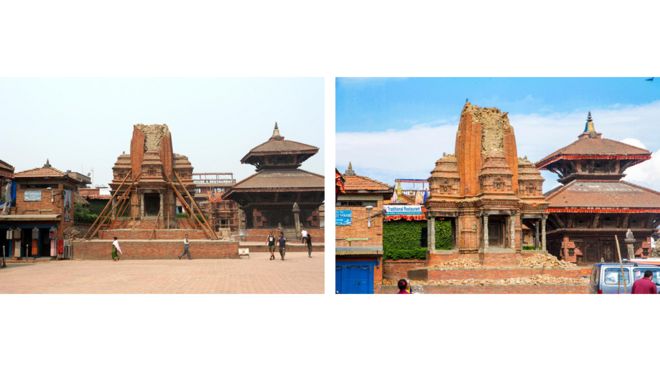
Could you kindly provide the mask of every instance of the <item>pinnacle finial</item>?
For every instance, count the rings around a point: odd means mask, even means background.
[[[277,139],[281,139],[282,137],[279,130],[277,121],[275,123],[272,136],[271,138]]]
[[[355,176],[355,173],[352,167],[352,162],[349,161],[348,167],[347,168],[345,172],[345,175],[351,176]]]
[[[52,167],[49,161],[49,159],[47,159],[46,162],[43,167],[46,168],[50,168]]]
[[[584,134],[585,133],[596,133],[594,122],[593,123],[591,112],[589,111],[588,113],[587,120],[585,124]]]

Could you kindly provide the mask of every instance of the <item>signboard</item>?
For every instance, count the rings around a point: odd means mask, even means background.
[[[386,215],[422,215],[422,205],[385,205],[385,211]]]
[[[24,201],[41,201],[41,195],[42,191],[40,190],[26,190],[24,193]]]
[[[337,209],[336,212],[336,226],[350,226],[352,222],[352,210],[341,210]]]

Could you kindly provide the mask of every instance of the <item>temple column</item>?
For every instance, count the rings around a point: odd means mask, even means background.
[[[143,218],[145,217],[145,213],[144,206],[145,202],[144,197],[144,193],[141,193],[139,197],[140,197],[140,217]]]
[[[432,253],[435,249],[435,217],[429,217],[427,220],[427,244],[428,250]]]
[[[296,235],[299,237],[301,233],[301,229],[300,218],[299,213],[300,215],[300,209],[297,203],[298,202],[294,202],[292,211],[293,211],[295,229],[296,231]]]
[[[535,225],[535,234],[534,247],[536,251],[538,249],[540,244],[539,235],[540,231],[539,230],[539,222],[537,219],[534,225]]]
[[[547,253],[546,236],[546,224],[547,216],[545,213],[542,217],[541,222],[541,236],[542,240],[541,242],[542,250]]]
[[[164,220],[164,194],[161,192],[159,192],[159,196],[160,206],[159,213],[161,220]]]
[[[488,231],[488,214],[484,214],[483,217],[483,248],[486,249],[488,248],[488,242],[489,238]]]
[[[515,214],[511,214],[509,217],[510,223],[510,248],[514,250],[515,250]]]

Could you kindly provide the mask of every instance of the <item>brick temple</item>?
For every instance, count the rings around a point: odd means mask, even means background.
[[[77,241],[76,256],[84,259],[109,258],[108,247],[113,237],[118,237],[125,248],[125,255],[129,258],[173,258],[180,252],[185,234],[192,240],[191,251],[195,257],[221,258],[237,256],[237,243],[220,240],[216,229],[209,222],[206,215],[195,200],[194,194],[196,186],[193,180],[193,166],[187,157],[173,152],[172,136],[166,124],[136,124],[133,128],[129,154],[121,153],[113,167],[113,179],[110,184],[111,198],[85,236],[85,241]]]
[[[299,238],[302,228],[308,229],[317,242],[323,241],[323,226],[324,176],[300,169],[303,162],[317,153],[319,149],[314,146],[286,139],[282,136],[276,123],[271,137],[263,143],[253,148],[241,159],[241,163],[254,165],[257,173],[242,180],[229,189],[222,198],[235,201],[239,206],[242,213],[242,227],[248,240],[265,241],[268,232],[277,229],[283,230],[289,239]]]
[[[589,112],[583,131],[574,142],[548,155],[535,165],[539,169],[550,171],[558,175],[560,186],[546,193],[549,217],[548,230],[548,251],[555,255],[569,261],[604,262],[618,261],[614,236],[618,236],[623,258],[632,258],[624,245],[626,232],[630,229],[636,240],[634,244],[636,250],[640,250],[643,244],[650,246],[648,240],[655,231],[660,220],[660,193],[623,180],[625,170],[651,158],[651,153],[644,149],[606,138],[596,131],[592,117]]]
[[[430,187],[430,196],[426,203],[429,220],[428,228],[430,261],[436,253],[434,237],[435,218],[442,218],[451,222],[455,244],[455,252],[462,254],[481,254],[482,258],[489,253],[520,254],[522,247],[523,224],[535,232],[535,244],[538,249],[545,250],[545,219],[547,205],[542,194],[543,178],[533,164],[525,158],[518,158],[514,131],[506,113],[496,108],[482,108],[467,102],[463,108],[456,137],[455,154],[445,154],[437,161],[429,179]]]

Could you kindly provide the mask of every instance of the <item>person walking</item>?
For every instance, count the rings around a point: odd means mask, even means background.
[[[278,242],[279,244],[279,252],[281,256],[281,260],[284,260],[286,251],[286,239],[283,232],[281,232],[280,235]]]
[[[306,243],[308,251],[308,257],[311,258],[312,250],[312,239],[311,234],[308,233],[306,237]]]
[[[633,283],[631,294],[657,294],[657,289],[656,284],[652,281],[653,272],[649,270],[644,272],[644,276]]]
[[[270,257],[269,260],[274,260],[276,259],[274,254],[275,252],[275,238],[273,232],[271,231],[268,236],[267,239],[267,245],[270,253]]]
[[[190,243],[188,238],[188,234],[185,234],[184,236],[183,245],[184,243],[184,248],[182,254],[177,257],[180,259],[185,255],[187,255],[188,259],[191,260],[191,254],[189,250],[190,246]]]
[[[303,244],[306,244],[306,242],[308,235],[308,231],[305,229],[304,228],[301,232],[301,240]]]
[[[123,253],[119,244],[117,237],[113,237],[112,248],[112,258],[114,261],[118,261]]]

